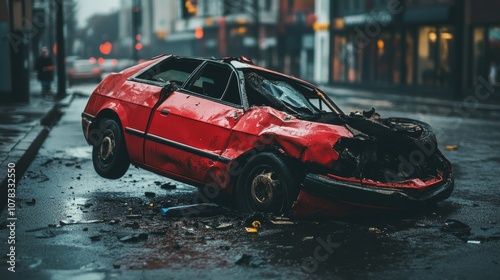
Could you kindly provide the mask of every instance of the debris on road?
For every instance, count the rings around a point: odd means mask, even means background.
[[[231,228],[233,228],[233,224],[231,223],[222,223],[220,224],[216,227],[214,228],[217,230],[227,230]]]
[[[481,241],[477,240],[468,240],[467,243],[470,244],[481,244]]]
[[[269,220],[264,218],[263,214],[259,213],[256,213],[250,217],[244,220],[244,226],[247,233],[258,233],[259,229],[262,227],[262,223],[266,220]]]
[[[157,195],[153,192],[146,191],[145,194],[146,197],[151,198],[155,197]]]
[[[37,232],[35,235],[36,238],[51,238],[56,236],[56,235],[52,230],[48,229],[45,230],[41,232]]]
[[[169,183],[165,183],[161,185],[161,189],[169,190],[176,189],[176,185],[172,183],[168,182]]]
[[[71,219],[67,220],[61,220],[60,223],[61,226],[67,225],[78,224],[85,224],[98,223],[102,223],[106,221],[104,220],[76,220]]]
[[[270,222],[275,225],[294,225],[295,223],[291,220],[288,218],[280,217],[276,217],[278,218],[272,219],[271,218]]]
[[[49,164],[53,162],[53,159],[50,159],[46,160],[43,164],[42,162],[41,166],[46,167],[48,167]]]
[[[443,231],[452,233],[462,240],[466,241],[466,237],[470,235],[471,231],[471,228],[467,225],[457,220],[452,219],[448,219],[442,226]]]
[[[31,201],[26,201],[26,204],[29,206],[34,206],[36,203],[36,199],[33,198]]]
[[[226,212],[222,207],[216,204],[210,203],[204,203],[200,204],[196,204],[177,206],[165,208],[161,208],[161,215],[168,218],[175,217],[207,217],[219,215]]]
[[[127,223],[122,226],[127,227],[134,229],[138,229],[140,226],[138,222],[130,222],[128,223]]]
[[[383,232],[379,229],[374,227],[370,227],[369,230],[369,231],[374,233],[376,234],[380,234]]]
[[[34,232],[44,230],[49,228],[47,227],[38,227],[40,228],[35,228],[26,230],[25,232]]]
[[[458,150],[458,145],[446,145],[445,148],[445,150],[450,151]]]
[[[124,242],[137,242],[141,240],[147,240],[148,238],[148,234],[146,233],[130,233],[118,232],[120,233],[116,233],[116,235],[119,241]]]
[[[253,268],[256,268],[260,266],[266,262],[263,259],[259,258],[255,258],[251,255],[247,254],[243,254],[235,263],[237,265],[242,265],[249,266]]]
[[[248,233],[258,233],[258,232],[261,227],[261,222],[257,220],[252,222],[251,226],[246,226],[245,229]]]
[[[141,219],[142,217],[142,215],[138,214],[129,214],[131,215],[127,215],[126,218],[129,219]]]
[[[99,241],[101,240],[103,236],[101,235],[96,235],[88,237],[92,240],[90,241]]]
[[[312,236],[306,236],[302,238],[303,243],[305,241],[310,241],[314,239],[314,237]]]

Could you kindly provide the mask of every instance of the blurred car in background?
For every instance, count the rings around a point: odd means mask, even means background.
[[[109,59],[103,59],[101,64],[100,62],[100,66],[104,73],[118,72],[123,69],[119,69],[118,64],[118,60],[116,59],[111,59],[107,58]]]
[[[68,63],[68,75],[69,87],[76,83],[81,82],[91,81],[100,82],[102,78],[102,70],[97,63],[94,63],[89,60],[75,60]]]

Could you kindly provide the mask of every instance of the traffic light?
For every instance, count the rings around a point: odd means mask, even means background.
[[[192,17],[197,15],[197,4],[198,6],[197,0],[181,0],[182,16],[183,18],[187,18]]]

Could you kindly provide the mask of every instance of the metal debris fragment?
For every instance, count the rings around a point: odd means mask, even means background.
[[[37,232],[35,235],[36,238],[51,238],[56,236],[56,235],[52,230],[48,229],[45,230],[40,232]]]

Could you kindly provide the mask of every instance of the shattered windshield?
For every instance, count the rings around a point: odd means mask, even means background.
[[[267,105],[280,110],[291,111],[291,113],[300,114],[316,115],[321,113],[318,109],[314,107],[302,93],[289,82],[281,80],[272,80],[262,76],[254,72],[245,73],[245,78],[247,86],[247,93],[250,105]]]

